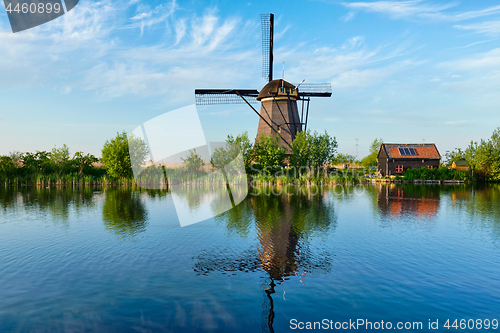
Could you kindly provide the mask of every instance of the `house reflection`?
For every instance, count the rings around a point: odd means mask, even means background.
[[[407,185],[392,184],[388,185],[382,185],[377,188],[378,204],[378,209],[382,216],[394,218],[404,217],[408,217],[435,218],[439,210],[440,198],[440,190],[438,186],[420,185]]]

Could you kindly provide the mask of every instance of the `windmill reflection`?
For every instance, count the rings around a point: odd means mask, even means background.
[[[235,251],[223,249],[200,253],[195,259],[194,270],[200,274],[208,274],[214,271],[226,273],[265,271],[268,279],[262,286],[264,298],[262,320],[263,330],[273,332],[274,306],[272,295],[277,285],[283,283],[289,277],[319,270],[328,272],[331,268],[333,256],[329,253],[310,250],[308,243],[308,238],[316,233],[325,232],[336,227],[336,217],[332,204],[320,190],[312,196],[309,188],[305,193],[298,192],[293,195],[272,195],[268,192],[253,193],[243,202],[235,208],[220,215],[215,218],[217,222],[226,226],[228,231],[246,235],[254,224],[257,232],[258,246],[242,252],[237,255],[227,255]]]

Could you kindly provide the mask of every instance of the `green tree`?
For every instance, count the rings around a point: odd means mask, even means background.
[[[337,164],[351,164],[355,162],[356,158],[354,155],[339,153],[332,160],[332,164],[336,165]]]
[[[8,179],[14,172],[15,166],[10,156],[0,156],[0,179],[5,178],[3,179]]]
[[[257,139],[253,148],[251,156],[252,160],[258,163],[260,169],[265,171],[264,172],[269,175],[278,169],[283,167],[283,164],[286,157],[286,151],[284,147],[280,144],[280,139],[272,135],[266,136],[262,135]]]
[[[70,157],[69,148],[68,148],[65,143],[61,148],[58,148],[54,147],[51,152],[49,157],[50,161],[53,165],[55,170],[59,176],[65,171],[69,168],[70,164],[69,165]]]
[[[463,151],[459,148],[454,149],[456,150],[451,151],[447,151],[445,155],[445,163],[447,166],[451,166],[452,163],[458,161],[466,159],[465,155],[465,151]]]
[[[500,128],[497,128],[493,133],[489,140],[482,139],[479,143],[475,142],[471,142],[465,151],[465,158],[469,163],[473,169],[476,176],[478,176],[483,179],[496,181],[500,180]]]
[[[104,164],[108,175],[115,178],[121,177],[126,178],[132,177],[133,173],[129,148],[129,142],[131,147],[139,148],[138,151],[134,150],[134,157],[133,155],[134,162],[139,161],[144,161],[148,151],[146,143],[141,138],[134,138],[131,134],[130,139],[125,131],[121,133],[117,133],[117,135],[114,139],[106,141],[103,147],[101,160]]]
[[[326,164],[331,162],[335,155],[338,144],[337,143],[335,137],[329,136],[327,132],[320,134],[316,132],[312,133],[309,131],[303,131],[298,133],[292,144],[292,154],[290,158],[290,164],[295,167],[298,168],[304,167],[317,169],[317,168],[322,167]]]
[[[189,150],[190,154],[189,156],[185,158],[186,159],[182,158],[181,159],[185,164],[186,169],[190,172],[200,172],[202,167],[206,164],[205,163],[199,154],[197,154],[195,149],[192,150]]]
[[[21,160],[23,165],[23,169],[24,173],[32,176],[38,174],[51,174],[54,170],[54,165],[50,159],[51,153],[44,151],[37,151],[33,153],[28,152],[21,155]]]
[[[133,167],[137,166],[141,166],[145,163],[146,159],[149,155],[149,150],[147,145],[143,139],[135,137],[131,134],[128,141],[130,160]]]
[[[243,159],[245,166],[247,169],[252,161],[252,144],[248,138],[248,134],[245,130],[245,132],[239,135],[235,138],[231,135],[228,135],[226,142],[229,145],[237,145],[235,146],[239,148],[239,150],[242,154]]]
[[[365,167],[377,166],[378,164],[377,158],[380,148],[383,143],[383,141],[381,138],[379,139],[376,138],[371,144],[369,148],[369,154],[366,156],[361,160],[361,164]]]
[[[75,153],[72,160],[71,161],[73,165],[78,171],[78,175],[79,177],[84,173],[88,173],[92,167],[92,163],[98,162],[98,160],[95,156],[91,154],[86,154],[86,155],[82,152],[80,151]]]

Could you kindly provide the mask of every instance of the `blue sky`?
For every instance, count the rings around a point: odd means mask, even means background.
[[[71,12],[43,26],[12,34],[4,6],[0,7],[0,152],[48,150],[66,143],[72,152],[85,151],[99,156],[104,142],[123,130],[130,132],[139,125],[161,114],[194,103],[194,88],[251,88],[260,90],[267,82],[261,76],[261,38],[260,13],[275,13],[275,77],[281,77],[282,61],[286,61],[285,80],[292,82],[332,82],[332,98],[316,98],[311,103],[309,129],[327,132],[337,138],[340,152],[355,154],[358,139],[358,157],[364,157],[373,138],[382,138],[387,142],[435,142],[442,154],[457,147],[465,147],[470,141],[488,137],[500,123],[500,3],[496,1],[327,1],[248,1],[103,1],[97,2],[82,0]],[[247,131],[252,139],[256,133],[258,118],[246,105],[198,107],[207,141],[223,141],[227,135]]]

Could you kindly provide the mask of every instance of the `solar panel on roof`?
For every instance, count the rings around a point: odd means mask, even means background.
[[[417,155],[415,149],[413,148],[398,148],[400,153],[400,155],[405,156],[413,155]]]

